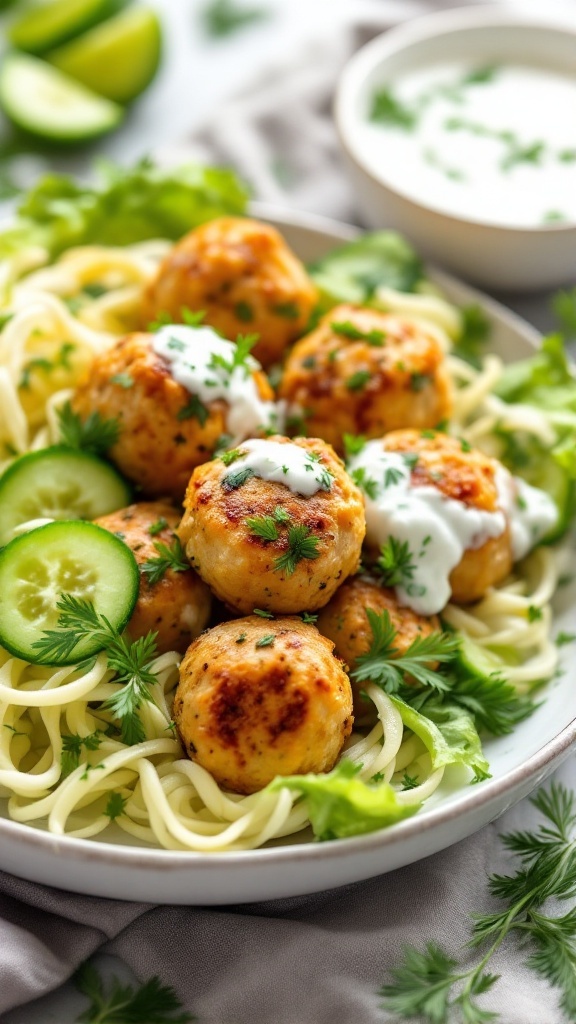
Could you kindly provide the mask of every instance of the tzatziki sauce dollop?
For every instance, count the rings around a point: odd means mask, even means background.
[[[237,444],[245,438],[266,429],[282,430],[282,411],[278,404],[261,398],[253,372],[262,368],[250,354],[238,361],[236,344],[222,338],[211,327],[174,324],[161,327],[152,337],[152,350],[168,364],[171,377],[207,406],[219,398],[227,403],[226,423],[231,445]]]
[[[348,470],[361,485],[365,502],[368,543],[379,548],[393,538],[409,547],[411,567],[404,582],[395,588],[400,602],[423,616],[441,612],[451,597],[450,573],[460,562],[466,550],[480,548],[488,539],[500,537],[510,523],[514,559],[521,558],[555,524],[556,508],[548,496],[511,476],[505,468],[498,464],[496,479],[500,507],[494,511],[481,510],[449,497],[432,484],[413,486],[412,481],[412,465],[409,455],[384,450],[381,439],[369,443],[349,462]]]
[[[240,447],[240,454],[228,467],[223,480],[230,478],[240,470],[249,469],[253,475],[263,480],[282,484],[296,494],[306,497],[310,497],[319,491],[330,491],[333,477],[316,453],[291,442],[283,443],[277,441],[261,439],[251,439],[242,443]]]

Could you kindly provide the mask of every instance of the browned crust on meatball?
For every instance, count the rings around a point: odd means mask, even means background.
[[[142,321],[144,326],[161,313],[168,313],[175,320],[182,318],[182,309],[204,310],[205,322],[233,341],[240,333],[255,332],[260,336],[252,354],[265,366],[280,361],[287,345],[302,334],[316,301],[317,293],[302,264],[290,250],[279,233],[272,227],[247,218],[221,217],[200,226],[185,236],[164,259],[156,276],[145,290],[142,302]]]
[[[178,572],[169,567],[161,579],[152,584],[141,571],[138,600],[127,628],[134,639],[147,635],[151,631],[157,634],[157,645],[159,652],[176,651],[183,653],[206,626],[210,615],[211,597],[209,589],[191,568]],[[176,539],[175,530],[181,516],[168,502],[136,503],[95,520],[98,525],[119,537],[132,551],[140,569],[146,561],[160,557],[155,542],[171,547]]]
[[[340,305],[325,315],[316,329],[297,343],[287,358],[279,396],[304,413],[307,432],[330,442],[338,452],[342,452],[342,438],[345,433],[361,434],[369,438],[377,437],[391,430],[408,426],[419,428],[433,427],[450,416],[452,409],[452,389],[442,350],[437,340],[411,320],[395,315],[349,305]],[[373,337],[376,343],[347,337],[335,330],[333,324],[347,324]]]
[[[119,440],[109,451],[110,457],[126,477],[139,485],[146,496],[168,496],[181,501],[193,468],[210,459],[219,440],[226,432],[227,403],[218,399],[206,406],[207,416],[204,425],[195,416],[185,413],[191,398],[190,392],[172,378],[167,362],[152,350],[150,335],[140,333],[126,336],[110,349],[96,356],[86,377],[80,382],[72,401],[73,410],[84,419],[96,411],[105,418],[117,418],[120,425]],[[264,374],[256,370],[253,374],[262,400],[273,400],[273,393]]]
[[[382,587],[377,580],[361,575],[347,580],[338,590],[329,603],[321,610],[317,622],[317,629],[335,643],[335,653],[344,660],[351,673],[357,666],[357,659],[368,651],[373,641],[373,635],[365,609],[369,609],[378,614],[387,612],[395,632],[394,646],[397,657],[402,656],[415,639],[428,636],[441,629],[437,615],[428,617],[420,615],[411,609],[400,605],[393,589]],[[360,696],[360,691],[367,683],[358,684],[351,680],[354,699],[354,713],[359,717],[366,714],[366,704]],[[431,663],[430,667],[435,668],[437,664]]]
[[[203,634],[189,648],[182,663],[173,714],[186,754],[209,771],[221,786],[238,793],[252,793],[264,788],[275,776],[330,771],[353,727],[352,696],[348,678],[334,652],[332,643],[298,618],[264,620],[256,615],[219,625]]]
[[[357,570],[365,531],[364,509],[361,493],[346,473],[342,463],[331,448],[319,439],[299,438],[292,442],[279,436],[269,440],[295,444],[320,456],[322,464],[333,474],[331,491],[320,490],[309,498],[295,494],[286,486],[254,477],[232,491],[222,485],[228,469],[218,459],[195,470],[186,493],[184,514],[178,533],[192,564],[218,597],[230,607],[246,614],[256,607],[282,614],[313,610],[323,606],[346,577]],[[318,558],[301,558],[292,574],[274,568],[276,561],[288,549],[288,524],[278,528],[278,539],[269,541],[255,535],[245,521],[249,518],[273,514],[278,506],[290,516],[290,525],[306,526],[318,540]]]

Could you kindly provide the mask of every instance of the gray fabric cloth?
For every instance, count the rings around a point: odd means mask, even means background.
[[[249,906],[210,909],[146,906],[71,895],[0,874],[0,1014],[61,985],[84,959],[99,948],[123,958],[143,980],[156,973],[175,986],[185,1006],[205,1024],[371,1024],[396,1019],[381,1009],[377,993],[405,944],[437,939],[453,954],[469,938],[469,912],[492,910],[485,883],[487,873],[510,870],[510,861],[497,838],[498,831],[530,826],[534,811],[526,801],[499,821],[449,850],[424,861],[370,881],[314,896]],[[335,78],[348,54],[371,35],[432,5],[403,0],[362,3],[346,31],[335,34],[327,24],[326,38],[313,42],[308,51],[265,76],[223,110],[183,148],[189,153],[235,166],[250,181],[258,198],[356,221],[354,198],[343,174],[329,113]],[[499,984],[482,999],[486,1008],[499,1011],[504,1024],[562,1024],[555,994],[523,965],[523,956],[512,943],[500,952],[492,967],[503,975]],[[565,783],[576,787],[576,768],[573,758],[559,772]],[[531,313],[540,325],[547,319],[543,301],[532,299]],[[178,157],[178,146],[166,158]]]

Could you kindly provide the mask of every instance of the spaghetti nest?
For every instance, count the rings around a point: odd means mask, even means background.
[[[37,666],[0,651],[0,791],[11,819],[48,828],[52,832],[86,839],[114,826],[138,840],[169,849],[205,852],[248,849],[300,832],[310,825],[311,799],[305,788],[273,784],[246,797],[224,791],[204,768],[184,756],[172,722],[172,699],[178,680],[179,655],[173,651],[156,658],[149,667],[156,681],[139,711],[145,738],[131,746],[123,742],[106,703],[120,688],[102,652],[91,668]],[[137,329],[141,295],[169,247],[169,242],[155,241],[122,248],[85,247],[68,251],[56,264],[31,273],[13,287],[0,336],[0,448],[5,466],[17,455],[59,441],[58,412],[94,356],[112,345],[122,333]],[[476,604],[463,608],[449,603],[441,615],[446,628],[457,630],[487,652],[499,652],[505,661],[507,682],[521,696],[554,674],[557,650],[550,637],[552,617],[550,601],[558,583],[554,548],[539,548],[518,567],[515,573]],[[403,702],[370,681],[365,688],[366,709],[341,754],[357,780],[391,782],[401,814],[413,812],[438,789],[451,758],[435,741],[434,727],[422,729],[418,712],[403,713]],[[504,367],[496,356],[489,355],[478,370],[452,354],[446,359],[456,396],[450,431],[492,455],[498,455],[502,428],[519,430],[545,445],[551,441],[548,421],[533,407],[504,403],[493,394]],[[408,294],[386,290],[385,308],[422,324],[449,350],[456,310],[436,294]]]

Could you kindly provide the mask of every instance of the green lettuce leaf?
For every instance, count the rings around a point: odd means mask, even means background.
[[[472,769],[475,776],[474,781],[482,781],[490,776],[489,765],[482,751],[482,745],[472,715],[462,707],[448,702],[428,702],[425,707],[425,714],[420,713],[397,696],[389,695],[389,698],[397,708],[405,725],[422,740],[430,755],[433,770],[452,764],[462,763]]]
[[[143,160],[131,169],[119,168],[105,161],[99,164],[99,179],[96,184],[82,184],[67,176],[54,174],[45,175],[25,197],[19,208],[14,225],[0,233],[0,258],[9,259],[26,247],[39,247],[45,250],[50,260],[69,247],[84,244],[126,245],[156,237],[176,239],[199,224],[225,214],[241,215],[246,210],[248,191],[231,170],[190,165],[167,169],[155,167],[149,160]]]
[[[322,297],[321,306],[326,309],[340,302],[363,304],[373,298],[377,289],[382,286],[404,292],[412,292],[424,276],[423,266],[420,259],[405,239],[392,231],[380,231],[367,234],[330,252],[324,259],[310,266],[309,272],[320,290]]]
[[[523,403],[527,402],[545,409],[568,408],[572,411],[576,411],[576,377],[570,365],[563,336],[559,334],[553,334],[543,339],[541,348],[534,356],[512,363],[505,367],[503,373],[493,391],[506,402]]]
[[[394,789],[387,783],[367,784],[356,777],[360,767],[344,758],[329,774],[310,774],[299,776],[278,777],[268,787],[268,791],[276,791],[285,787],[304,795],[307,799],[310,819],[315,836],[321,841],[348,837],[367,833],[386,827],[413,815],[422,804],[403,805],[398,802]]]

